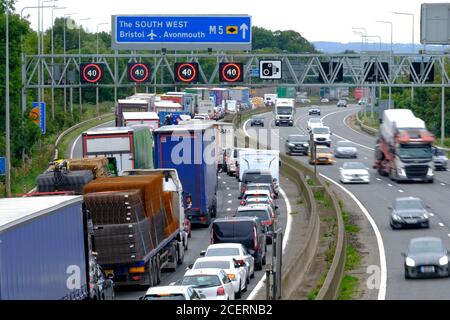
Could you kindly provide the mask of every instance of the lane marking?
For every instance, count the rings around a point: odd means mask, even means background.
[[[404,193],[404,191],[400,189],[401,190],[397,190],[401,193]]]
[[[227,208],[227,211],[231,211],[231,208]]]
[[[379,178],[376,178],[377,181],[383,181]]]
[[[379,251],[380,259],[381,275],[380,286],[378,294],[378,300],[385,300],[386,296],[387,278],[387,270],[386,257],[385,250],[382,237],[380,232],[374,220],[368,211],[360,201],[356,197],[356,196],[347,189],[338,183],[324,175],[320,173],[320,177],[321,176],[328,180],[340,188],[350,196],[353,200],[357,204],[368,220],[374,230],[377,241]]]
[[[450,237],[450,234],[447,235]]]
[[[223,181],[223,184],[226,184],[226,181]]]
[[[441,183],[440,182],[441,186],[446,186],[446,184],[445,183]]]
[[[232,194],[228,194],[229,197],[232,197]]]
[[[228,202],[230,205],[233,201],[232,200],[228,200]]]
[[[227,187],[226,190],[230,190],[230,187]]]
[[[443,223],[439,223],[439,226],[444,227],[444,224]]]
[[[392,184],[388,184],[389,187],[393,187],[393,185]]]
[[[429,213],[430,216],[433,217],[435,216],[434,213]]]

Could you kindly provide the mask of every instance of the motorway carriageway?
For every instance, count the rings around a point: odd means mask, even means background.
[[[189,240],[189,250],[185,252],[184,263],[176,268],[176,272],[163,272],[160,286],[168,285],[182,278],[188,266],[194,263],[196,259],[200,257],[200,252],[207,249],[210,239],[210,228],[193,228],[192,236]],[[224,173],[220,173],[218,183],[218,209],[217,218],[228,216],[232,216],[239,205],[238,194],[238,182],[235,176],[231,177]],[[136,300],[145,294],[148,288],[136,286],[122,289],[116,289],[116,300]],[[287,221],[287,204],[281,193],[276,202],[279,208],[280,215],[278,218],[278,224],[285,232]],[[81,135],[74,140],[67,150],[67,155],[71,158],[81,158],[82,154]],[[250,280],[247,292],[243,293],[241,300],[245,300],[249,297],[253,290],[259,283],[264,276],[265,266],[262,271],[255,271],[255,277]],[[267,244],[267,251],[266,262],[271,264],[272,250],[272,245]],[[114,126],[114,122],[108,122],[97,127],[103,127]],[[281,178],[281,188],[288,190],[282,183],[286,179]]]
[[[382,279],[378,299],[407,299],[442,300],[450,299],[450,278],[411,280],[404,280],[404,259],[400,254],[407,251],[409,240],[416,237],[427,236],[439,236],[450,250],[450,172],[436,172],[434,184],[408,183],[400,184],[393,182],[388,178],[382,177],[372,168],[374,156],[373,150],[376,138],[357,131],[347,125],[345,119],[354,114],[360,109],[354,105],[344,109],[329,105],[320,107],[324,124],[332,130],[332,149],[339,140],[348,140],[354,142],[358,148],[358,160],[335,159],[338,161],[330,166],[318,166],[318,172],[338,183],[350,192],[361,202],[375,222],[382,238],[382,244],[380,252],[380,260],[383,261],[385,255],[387,269],[380,272],[387,271],[387,278]],[[389,208],[396,197],[414,196],[419,197],[430,207],[430,229],[392,230],[389,224]],[[258,131],[270,128],[271,133],[279,137],[279,144],[281,153],[285,153],[285,142],[287,137],[292,134],[307,134],[308,107],[297,108],[294,127],[275,127],[273,118],[273,114],[264,114],[265,122],[265,128],[250,127],[249,121],[245,122],[245,128],[248,134],[255,138]],[[356,161],[363,162],[370,170],[372,182],[368,185],[344,185],[339,182],[339,168],[345,161]],[[308,157],[302,156],[294,156],[299,161],[308,164]]]

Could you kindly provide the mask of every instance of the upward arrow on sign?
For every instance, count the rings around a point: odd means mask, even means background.
[[[247,24],[243,23],[240,27],[240,29],[242,32],[242,38],[245,39],[246,39],[246,33],[248,29],[248,28]]]

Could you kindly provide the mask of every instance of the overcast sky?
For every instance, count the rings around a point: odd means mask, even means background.
[[[75,20],[88,17],[93,19],[82,23],[88,30],[96,32],[97,24],[111,21],[111,15],[119,14],[251,14],[253,25],[273,30],[286,30],[291,29],[297,31],[309,41],[321,41],[354,42],[362,41],[360,36],[353,33],[352,27],[361,27],[367,29],[367,34],[380,36],[385,44],[390,42],[390,25],[374,22],[379,19],[393,22],[394,43],[411,43],[412,37],[412,16],[396,15],[392,11],[412,13],[415,15],[415,42],[420,43],[420,7],[424,0],[315,0],[311,1],[279,0],[274,1],[262,0],[117,0],[58,0],[56,4],[67,9],[54,11],[55,17],[63,14],[76,12]],[[38,6],[38,0],[17,0],[16,11],[20,13],[22,8],[28,6]],[[23,14],[30,14],[33,29],[37,29],[37,9],[26,9]],[[51,9],[46,9],[44,18],[46,28],[50,25]],[[110,25],[101,25],[98,30],[105,31],[110,30]],[[370,41],[377,42],[377,37]],[[44,4],[51,5],[51,1]]]

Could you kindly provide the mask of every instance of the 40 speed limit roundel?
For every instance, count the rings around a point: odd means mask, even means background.
[[[150,82],[151,78],[150,71],[150,66],[149,64],[141,63],[129,63],[128,66],[128,81],[131,82],[139,83]]]
[[[188,62],[184,63],[175,63],[175,69],[174,67],[175,77],[175,81],[178,82],[191,83],[198,82],[198,78],[199,70],[198,63]]]
[[[220,82],[243,82],[244,76],[243,67],[243,63],[235,63],[231,62],[233,63],[220,63],[219,68],[220,73],[219,74],[219,78]]]
[[[104,64],[102,63],[84,63],[80,64],[80,82],[83,83],[93,84],[100,83],[103,81],[104,75]]]

